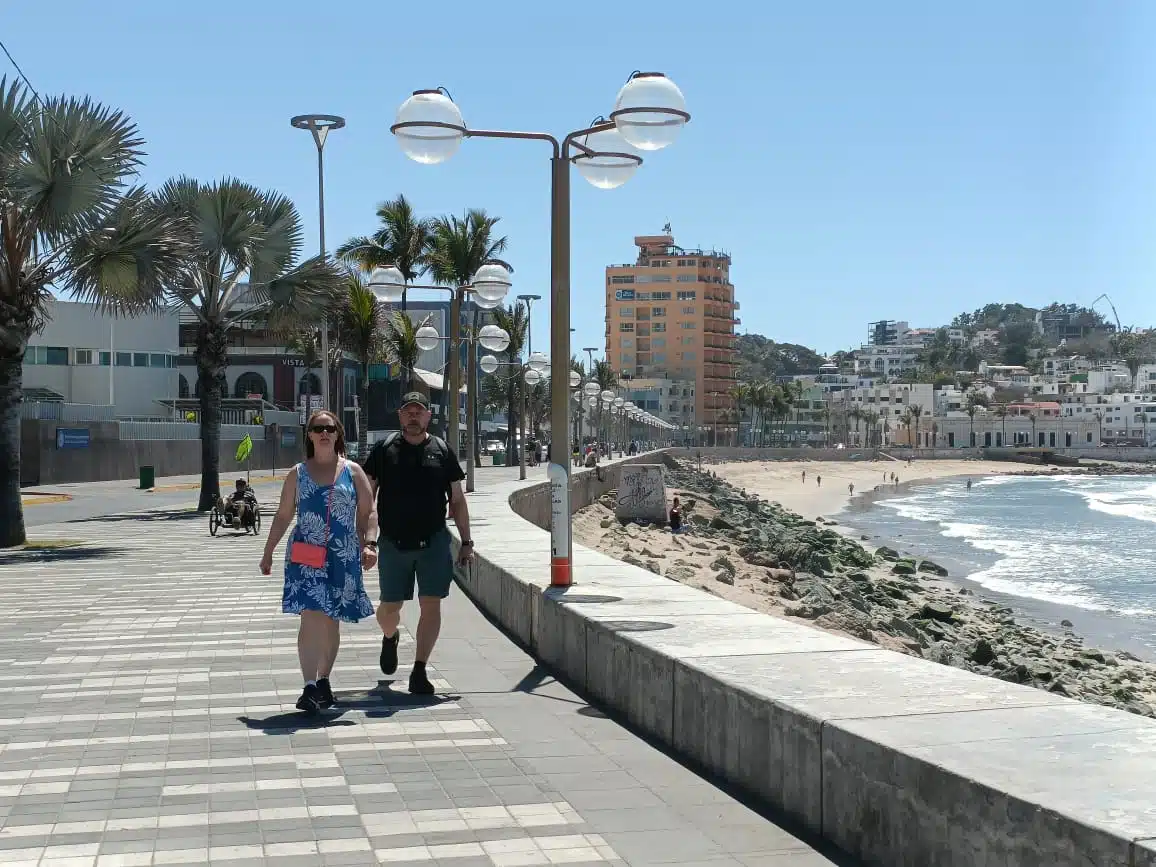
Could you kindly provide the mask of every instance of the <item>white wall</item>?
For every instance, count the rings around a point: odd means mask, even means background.
[[[32,337],[24,366],[24,388],[44,387],[59,393],[70,403],[106,405],[113,402],[116,416],[164,416],[168,412],[155,400],[175,397],[177,393],[178,318],[176,312],[133,318],[117,318],[100,313],[95,305],[55,300],[49,307],[50,320],[43,333]],[[68,349],[67,364],[38,364],[48,347]],[[115,359],[114,353],[127,353],[131,366],[101,365],[100,355]],[[94,365],[78,364],[78,350],[92,350]]]

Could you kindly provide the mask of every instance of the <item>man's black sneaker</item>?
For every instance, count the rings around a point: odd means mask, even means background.
[[[317,680],[318,698],[318,703],[321,709],[328,709],[336,704],[336,700],[331,688],[328,678],[320,678]]]
[[[303,693],[296,703],[296,708],[304,712],[308,715],[315,715],[319,713],[321,709],[320,700],[320,690],[316,684],[307,684],[304,688]]]
[[[392,675],[397,671],[398,665],[398,647],[400,635],[399,629],[392,638],[383,636],[382,643],[382,647],[379,660],[380,668],[385,675]]]
[[[435,691],[434,687],[427,677],[424,666],[418,667],[416,665],[409,678],[409,693],[416,695],[433,695]]]

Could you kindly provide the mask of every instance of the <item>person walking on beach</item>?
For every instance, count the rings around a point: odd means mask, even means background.
[[[853,496],[854,492],[854,485],[855,484],[851,483],[848,486],[849,490],[849,494]]]
[[[417,392],[405,394],[399,413],[401,431],[374,446],[363,465],[376,499],[381,538],[379,567],[380,599],[376,617],[384,635],[379,661],[383,674],[392,675],[397,671],[400,615],[404,603],[413,599],[416,579],[420,615],[416,637],[415,660],[409,679],[410,694],[433,695],[434,689],[425,670],[441,629],[441,601],[449,595],[454,569],[450,535],[446,526],[447,504],[462,541],[457,563],[465,566],[474,557],[468,510],[461,483],[465,476],[459,463],[444,440],[427,433],[431,415],[428,398]]]
[[[282,612],[300,615],[298,654],[305,688],[295,707],[311,715],[336,703],[329,680],[339,650],[341,622],[356,623],[374,612],[362,581],[362,565],[371,568],[376,562],[377,530],[369,482],[361,467],[345,459],[344,431],[339,421],[325,410],[314,413],[306,426],[306,459],[287,474],[260,564],[261,574],[271,574],[273,553],[296,513],[297,523],[286,552]]]
[[[817,486],[821,487],[821,475],[817,475],[816,478]]]
[[[681,509],[679,497],[674,496],[672,506],[669,512],[669,524],[671,529],[672,535],[677,535],[681,530]]]
[[[969,492],[972,488],[972,480],[969,478],[966,483],[966,488]]]
[[[805,468],[802,472],[802,482],[805,483],[806,479],[806,472]]]

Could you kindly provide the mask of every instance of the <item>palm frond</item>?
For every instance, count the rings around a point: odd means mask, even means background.
[[[56,97],[42,102],[36,109],[28,106],[20,93],[9,90],[4,100],[12,108],[7,115],[9,141],[14,143],[12,126],[18,118],[24,132],[22,146],[8,151],[10,158],[4,177],[6,195],[35,223],[36,232],[55,244],[103,220],[116,204],[130,174],[137,170],[143,155],[143,142],[134,123],[120,111],[83,99]]]
[[[60,267],[62,278],[59,282],[80,300],[93,302],[106,311],[117,310],[132,313],[156,309],[164,305],[169,287],[184,285],[189,258],[193,251],[185,222],[171,211],[162,207],[140,186],[130,191],[119,201],[101,224],[73,240]]]
[[[354,271],[348,271],[346,277],[345,290],[339,301],[333,317],[337,327],[339,343],[363,364],[367,364],[384,354],[381,344],[381,332],[385,322],[385,309],[365,283],[361,275]]]

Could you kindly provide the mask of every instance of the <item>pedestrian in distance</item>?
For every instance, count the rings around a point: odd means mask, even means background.
[[[286,551],[282,611],[300,615],[298,654],[305,687],[295,706],[310,715],[336,704],[329,679],[340,647],[340,622],[354,623],[373,614],[373,607],[364,587],[361,567],[373,568],[377,559],[377,527],[369,481],[361,467],[347,460],[343,426],[331,412],[317,411],[306,425],[306,459],[287,473],[260,565],[261,574],[271,574],[273,553],[296,514],[297,522]]]
[[[380,601],[376,617],[383,633],[380,666],[386,676],[394,674],[398,666],[399,627],[402,604],[413,599],[416,584],[420,614],[416,637],[415,660],[409,679],[409,692],[418,695],[433,695],[434,689],[425,670],[441,630],[441,601],[449,595],[454,573],[454,560],[447,525],[447,506],[462,539],[457,563],[466,567],[474,557],[468,510],[461,482],[465,477],[457,458],[445,441],[427,432],[431,417],[429,400],[419,392],[405,394],[399,412],[400,432],[376,444],[365,460],[364,468],[377,503],[377,516],[381,531],[379,569]]]
[[[821,475],[817,475],[816,478],[816,482],[818,487],[821,487]]]
[[[682,528],[680,499],[677,495],[673,499],[672,507],[669,511],[669,525],[671,529],[672,535],[676,535],[680,533]]]
[[[805,468],[802,472],[802,482],[805,483],[806,479],[806,472]]]

